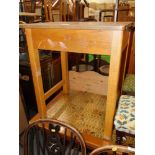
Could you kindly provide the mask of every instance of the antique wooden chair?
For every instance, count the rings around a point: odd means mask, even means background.
[[[109,146],[104,146],[96,149],[91,152],[90,155],[101,155],[99,154],[106,155],[134,155],[135,153],[135,149],[130,147],[118,145],[107,145]]]
[[[121,95],[120,99],[119,99],[117,111],[115,117],[114,123],[116,131],[116,143],[120,145],[122,144],[124,138],[125,141],[126,137],[126,136],[130,136],[134,137],[135,135],[135,97],[133,96],[125,95]]]
[[[32,155],[30,154],[37,155],[67,155],[71,154],[72,155],[76,155],[80,154],[82,155],[86,155],[86,148],[85,143],[82,136],[81,135],[75,128],[63,122],[57,120],[51,119],[41,119],[39,120],[34,122],[27,127],[24,133],[24,155]]]
[[[20,21],[25,21],[27,23],[33,23],[44,22],[44,9],[43,11],[44,6],[43,1],[39,0],[23,0],[25,1],[20,1],[20,10],[21,12],[25,12],[25,14],[20,16],[19,19],[20,17]],[[40,12],[42,13],[37,13],[36,10],[37,12],[37,8],[40,8]],[[36,17],[35,13],[38,14]]]

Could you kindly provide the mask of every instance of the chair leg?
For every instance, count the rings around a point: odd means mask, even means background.
[[[116,131],[116,144],[121,145],[122,143],[122,138],[124,134],[121,132],[117,130]]]

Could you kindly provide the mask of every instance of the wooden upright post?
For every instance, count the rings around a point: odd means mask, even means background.
[[[47,6],[47,0],[44,0],[44,6],[45,18],[46,21],[49,21],[48,11]]]
[[[36,49],[34,49],[33,44],[32,34],[31,29],[26,29],[26,35],[28,47],[29,56],[30,60],[31,69],[32,73],[33,81],[35,92],[37,103],[38,111],[40,114],[41,118],[45,118],[46,116],[46,108],[44,96],[44,93],[42,80],[40,64],[39,53],[40,52]]]
[[[63,92],[64,94],[68,94],[69,92],[69,79],[68,64],[68,53],[66,52],[61,52],[61,63],[62,73],[63,87]]]
[[[67,2],[64,1],[63,4],[63,15],[64,19],[62,20],[66,21],[67,9]]]
[[[105,118],[104,133],[104,138],[108,140],[111,140],[113,125],[113,120],[115,112],[116,104],[120,91],[118,88],[119,84],[120,67],[121,61],[122,44],[123,38],[123,31],[114,31],[113,34],[113,40],[114,40],[112,45],[111,54],[110,67],[108,83],[108,91],[107,95],[106,110]]]
[[[48,4],[49,16],[49,21],[53,21],[52,14],[52,4],[50,3]]]
[[[64,1],[60,0],[59,13],[59,18],[61,22],[63,20],[62,15],[63,17],[63,3],[62,5],[63,2]]]

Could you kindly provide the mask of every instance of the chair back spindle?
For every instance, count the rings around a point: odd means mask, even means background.
[[[73,127],[63,122],[57,120],[49,119],[42,119],[35,122],[34,122],[27,127],[24,134],[24,155],[76,155],[80,154],[82,155],[86,155],[86,148],[85,143],[80,133]]]

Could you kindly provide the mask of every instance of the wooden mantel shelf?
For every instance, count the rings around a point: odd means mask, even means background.
[[[126,26],[130,26],[131,24],[131,22],[103,22],[105,23],[101,22],[48,22],[44,23],[40,23],[26,24],[22,24],[21,23],[20,28],[45,28],[56,29],[54,28],[61,29],[73,29],[90,30],[124,30]]]
[[[51,95],[55,92],[60,88],[63,87],[63,93],[68,95],[69,91],[69,84],[68,61],[68,52],[84,53],[97,54],[107,54],[111,55],[109,75],[108,84],[108,88],[106,106],[105,122],[104,129],[104,139],[111,140],[113,125],[113,120],[115,112],[117,102],[119,98],[121,91],[121,87],[125,72],[127,56],[128,54],[128,47],[130,35],[130,32],[125,29],[133,23],[125,22],[108,23],[94,22],[50,22],[48,23],[24,24],[20,25],[21,28],[25,28],[31,67],[32,72],[35,91],[37,101],[38,111],[41,118],[46,118],[46,108],[45,99]],[[44,92],[43,87],[39,57],[38,49],[43,49],[47,50],[60,51],[61,58],[62,76],[62,80],[52,88],[46,92]]]

